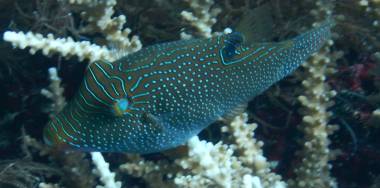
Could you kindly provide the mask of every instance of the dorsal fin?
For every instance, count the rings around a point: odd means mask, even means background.
[[[248,43],[259,42],[267,42],[272,40],[273,28],[272,8],[270,3],[267,3],[258,7],[257,7],[250,11],[246,11],[242,17],[242,18],[238,24],[236,25],[235,30],[242,33],[245,37],[245,38]]]
[[[222,53],[224,60],[229,61],[238,53],[237,50],[238,47],[240,47],[244,40],[244,38],[242,34],[238,32],[234,32],[232,33],[227,35],[224,40],[225,47],[222,49]]]

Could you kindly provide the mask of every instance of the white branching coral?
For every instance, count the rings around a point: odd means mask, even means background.
[[[42,53],[47,56],[50,56],[54,54],[59,54],[64,57],[70,57],[74,56],[78,57],[81,62],[86,59],[92,62],[99,60],[113,60],[110,50],[103,46],[99,46],[91,43],[87,41],[75,42],[71,37],[65,38],[54,38],[53,34],[48,34],[46,38],[40,33],[35,34],[31,32],[24,33],[20,32],[8,31],[4,33],[3,38],[6,41],[12,43],[13,47],[23,49],[30,47],[29,52],[34,55],[38,50],[42,50]]]
[[[330,54],[329,46],[325,46],[321,52],[311,58],[304,66],[306,69],[308,76],[305,76],[306,80],[302,82],[305,91],[304,95],[298,97],[299,100],[304,107],[302,110],[303,118],[303,122],[300,126],[300,128],[304,133],[303,149],[299,153],[301,158],[301,163],[295,170],[296,177],[295,181],[290,181],[290,184],[295,187],[319,188],[328,187],[337,187],[335,180],[330,175],[330,170],[331,166],[329,162],[333,157],[329,149],[330,139],[327,137],[337,129],[337,126],[328,124],[332,114],[327,110],[333,104],[331,98],[335,96],[336,92],[331,89],[325,81],[326,79],[326,75],[335,71],[327,65],[333,60]]]
[[[58,76],[57,69],[54,67],[50,68],[49,69],[49,78],[50,82],[49,89],[43,89],[41,90],[41,94],[52,100],[53,102],[51,106],[52,113],[50,113],[50,116],[52,116],[56,114],[61,111],[66,104],[65,98],[64,98],[63,94],[64,90],[62,86],[61,85],[61,78]]]
[[[142,45],[140,41],[138,36],[133,36],[129,38],[131,32],[131,28],[124,28],[126,21],[126,17],[123,15],[112,17],[114,13],[114,7],[117,3],[116,0],[70,0],[70,3],[74,4],[78,4],[84,6],[88,6],[81,13],[82,17],[86,19],[90,23],[85,27],[81,29],[85,32],[98,32],[102,33],[105,37],[107,41],[110,46],[115,47],[124,53],[124,55],[135,52],[141,49]]]
[[[199,35],[206,38],[210,38],[212,35],[212,27],[216,22],[216,16],[221,12],[221,8],[212,8],[214,1],[212,0],[184,0],[189,3],[191,8],[192,8],[192,12],[186,11],[182,11],[180,15],[184,18],[183,19],[191,23],[191,25],[197,29]],[[191,38],[192,36],[184,32],[181,33],[181,38],[186,39]]]
[[[227,126],[222,127],[222,132],[230,132],[232,139],[235,143],[235,149],[238,154],[238,159],[246,166],[253,170],[255,175],[259,177],[262,181],[263,187],[272,187],[276,184],[281,183],[281,176],[271,172],[270,164],[264,156],[263,154],[262,147],[265,144],[261,141],[259,141],[254,138],[254,131],[258,125],[254,123],[247,124],[248,118],[248,114],[244,113],[235,117],[231,123]]]
[[[91,154],[92,160],[96,168],[95,170],[94,168],[94,173],[98,175],[100,177],[100,181],[105,185],[103,186],[97,186],[97,188],[121,188],[121,182],[117,181],[115,181],[115,173],[111,172],[109,169],[109,165],[104,159],[101,153],[99,152],[91,152]]]
[[[45,38],[42,34],[29,32],[25,33],[8,31],[4,33],[3,38],[6,41],[11,43],[15,47],[23,49],[29,46],[29,52],[34,55],[38,50],[42,50],[42,53],[47,56],[58,54],[64,57],[70,57],[74,56],[78,57],[80,61],[88,60],[92,62],[99,60],[113,61],[121,55],[117,54],[127,55],[141,49],[142,45],[138,36],[128,37],[132,30],[128,28],[123,28],[126,22],[126,18],[123,14],[116,17],[112,17],[114,13],[115,0],[105,1],[107,0],[70,0],[69,3],[82,7],[84,10],[80,13],[89,23],[81,29],[80,33],[102,33],[107,41],[107,46],[102,46],[85,41],[74,41],[74,39],[70,37],[64,38],[55,38],[52,34],[48,34]],[[110,48],[114,48],[116,50],[110,50]]]
[[[183,187],[187,188],[194,187],[215,187],[236,188],[240,187],[263,188],[282,188],[287,187],[285,183],[281,181],[281,178],[270,171],[269,165],[261,150],[262,143],[254,139],[252,131],[256,128],[256,124],[247,124],[247,114],[238,115],[229,126],[222,128],[226,131],[238,131],[231,139],[240,139],[233,144],[226,144],[220,141],[216,144],[206,141],[202,141],[196,136],[190,139],[187,144],[188,148],[187,155],[183,157],[176,159],[174,165],[168,162],[162,161],[155,162],[146,160],[139,157],[132,159],[132,161],[120,166],[121,171],[136,177],[141,177],[152,187]],[[152,184],[149,182],[157,182],[157,184]],[[167,181],[163,182],[164,176]]]
[[[237,158],[233,156],[233,150],[227,145],[220,142],[215,145],[209,142],[198,140],[200,139],[196,136],[188,140],[189,153],[188,158],[177,160],[176,163],[180,165],[185,171],[191,171],[192,175],[183,174],[180,172],[175,179],[175,183],[179,186],[184,187],[201,187],[216,186],[229,188],[241,184],[244,176],[251,173],[251,170],[243,167],[241,163]]]
[[[330,142],[328,136],[332,134],[338,127],[335,125],[330,125],[329,122],[332,115],[327,109],[333,105],[332,98],[336,95],[336,91],[332,90],[326,81],[326,76],[335,72],[334,63],[342,54],[339,52],[331,53],[330,48],[333,44],[333,40],[329,40],[327,45],[320,50],[320,52],[312,56],[306,63],[302,65],[305,69],[304,81],[302,82],[304,93],[297,98],[303,106],[300,111],[303,116],[303,120],[299,127],[305,135],[301,143],[303,144],[301,150],[297,152],[298,157],[301,158],[300,162],[294,170],[295,174],[295,179],[288,180],[291,187],[308,188],[326,188],[337,187],[337,183],[330,173],[331,166],[328,162],[335,157],[329,148]],[[320,0],[316,1],[312,1],[317,7],[310,12],[317,20],[322,21],[331,16],[334,4]]]

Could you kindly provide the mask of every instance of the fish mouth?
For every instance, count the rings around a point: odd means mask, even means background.
[[[54,142],[53,143],[53,139],[51,135],[50,134],[49,135],[47,131],[48,125],[44,127],[43,134],[43,141],[46,145],[51,146],[52,146]]]
[[[48,129],[51,129],[51,124],[49,121],[48,125],[45,126],[43,132],[43,140],[46,145],[56,148],[63,149],[67,149],[71,148],[68,143],[61,138],[60,137],[58,134],[54,134]]]

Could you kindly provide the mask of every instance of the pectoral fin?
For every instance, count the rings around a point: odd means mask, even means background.
[[[162,132],[163,130],[163,124],[162,119],[150,113],[146,112],[142,114],[141,118],[141,122],[144,124],[149,125],[153,127],[159,131]]]

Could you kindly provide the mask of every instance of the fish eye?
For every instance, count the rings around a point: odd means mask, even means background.
[[[128,99],[124,98],[120,99],[117,99],[112,106],[112,112],[115,116],[119,117],[124,115],[128,109],[129,105],[129,103]]]
[[[235,33],[228,34],[225,39],[224,41],[224,45],[225,45],[222,50],[222,54],[224,59],[228,61],[233,59],[235,56],[240,54],[240,50],[239,49],[241,46],[241,44],[243,41],[244,40],[242,34],[241,34],[237,32],[233,32]]]

